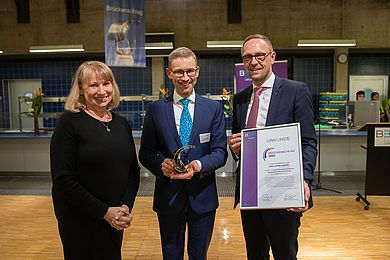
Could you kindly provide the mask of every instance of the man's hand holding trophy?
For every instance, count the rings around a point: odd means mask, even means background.
[[[188,145],[178,149],[173,155],[173,159],[168,159],[168,158],[163,161],[162,166],[163,174],[168,177],[172,179],[191,179],[195,172],[199,172],[200,171],[200,167],[198,163],[196,161],[192,161],[188,164],[187,165],[182,161],[181,157],[182,153],[192,148],[195,148],[195,145]]]

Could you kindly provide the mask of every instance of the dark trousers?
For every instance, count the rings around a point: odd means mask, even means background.
[[[275,260],[297,260],[296,256],[298,251],[298,234],[300,223],[301,213],[290,212],[285,210],[241,210],[241,219],[246,243],[247,257],[248,260],[269,260],[270,258],[269,250],[271,248],[273,256]]]
[[[180,214],[175,215],[171,214],[158,214],[158,219],[159,223],[163,257],[164,260],[182,260],[184,256],[184,246],[186,225],[188,225],[188,237],[187,248],[189,260],[203,260],[207,259],[207,251],[211,240],[214,224],[216,210],[202,214],[197,214],[188,206],[185,211]]]

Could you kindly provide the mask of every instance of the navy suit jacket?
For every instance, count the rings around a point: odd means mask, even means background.
[[[148,104],[142,132],[141,145],[139,156],[140,161],[150,172],[156,176],[153,207],[154,211],[163,214],[176,214],[183,211],[188,202],[192,209],[199,214],[209,212],[218,208],[218,199],[215,176],[215,170],[221,167],[226,163],[227,155],[227,149],[225,123],[221,106],[219,102],[208,99],[196,94],[194,111],[193,126],[189,143],[197,146],[184,153],[181,159],[187,164],[193,160],[199,160],[202,165],[201,172],[197,173],[189,180],[173,180],[163,175],[161,165],[165,158],[172,158],[174,152],[182,146],[175,122],[173,104],[173,94],[165,99],[159,100]],[[200,140],[200,134],[209,134],[211,140]]]
[[[315,168],[317,152],[317,141],[314,126],[314,119],[312,101],[311,95],[306,84],[301,82],[281,78],[276,76],[272,91],[266,122],[267,126],[299,122],[301,131],[302,151],[304,179],[311,184],[313,178],[313,173]],[[246,117],[253,90],[253,86],[249,86],[235,95],[233,105],[233,114],[232,133],[237,133],[246,128]],[[239,166],[236,171],[237,175],[235,198],[235,206],[239,203],[240,185]],[[310,198],[309,207],[312,207],[312,198]]]

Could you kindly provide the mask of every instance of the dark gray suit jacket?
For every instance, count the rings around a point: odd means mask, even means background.
[[[273,88],[266,121],[266,126],[284,124],[298,122],[300,123],[302,146],[303,168],[305,182],[311,183],[313,179],[313,173],[315,168],[317,152],[317,141],[314,126],[314,119],[312,101],[311,95],[306,84],[282,78],[276,76]],[[233,114],[232,133],[238,133],[246,127],[246,117],[253,90],[253,86],[249,86],[235,95],[233,105]],[[239,203],[240,185],[239,166],[236,171],[237,175],[235,198],[234,207]],[[310,198],[309,207],[312,207],[312,198]]]

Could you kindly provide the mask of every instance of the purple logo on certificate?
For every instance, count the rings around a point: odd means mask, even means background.
[[[269,155],[269,151],[272,150],[276,149],[274,148],[266,148],[263,153],[263,161],[264,161],[269,157],[273,157],[276,155]]]

